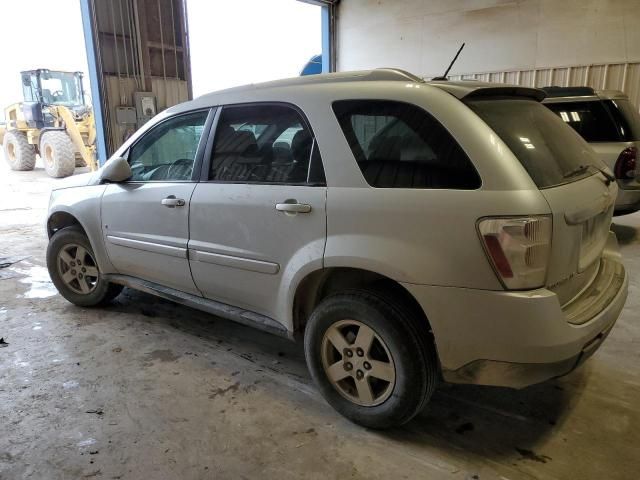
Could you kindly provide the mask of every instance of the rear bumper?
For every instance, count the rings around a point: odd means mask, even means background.
[[[615,214],[619,215],[632,213],[640,210],[640,183],[634,180],[631,184],[622,184],[618,182],[619,187],[615,205]]]
[[[627,296],[628,276],[621,263],[617,247],[610,241],[601,261],[609,263],[598,275],[618,275],[607,283],[597,276],[593,283],[606,284],[604,289],[587,289],[567,307],[562,308],[555,293],[547,289],[519,292],[491,291],[444,287],[405,285],[423,307],[432,326],[444,378],[448,382],[504,386],[520,388],[569,373],[597,350],[612,329],[623,308]],[[570,310],[579,307],[582,316],[580,324],[569,323]]]

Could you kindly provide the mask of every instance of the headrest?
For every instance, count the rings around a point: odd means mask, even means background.
[[[295,134],[292,140],[291,145],[291,150],[294,156],[297,160],[309,157],[312,139],[308,131],[304,129],[302,129]]]
[[[221,153],[228,153],[243,154],[249,150],[253,152],[257,151],[257,142],[252,132],[246,131],[235,131],[231,126],[225,126],[219,131],[218,138],[216,142],[216,152]]]

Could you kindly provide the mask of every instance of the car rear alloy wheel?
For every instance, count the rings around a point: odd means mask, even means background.
[[[371,328],[363,323],[356,320],[344,320],[334,323],[326,332],[323,339],[321,354],[323,367],[328,379],[336,390],[345,398],[359,405],[367,407],[378,405],[386,401],[393,391],[396,378],[394,361],[388,347],[378,334]]]
[[[418,414],[429,399],[438,381],[439,375],[437,356],[428,325],[401,295],[396,296],[388,287],[368,290],[352,289],[329,295],[315,307],[305,327],[304,339],[306,359],[309,371],[321,394],[337,411],[354,422],[365,427],[383,429],[404,424]]]
[[[89,251],[80,245],[70,244],[62,248],[58,254],[58,267],[61,279],[69,289],[78,294],[88,294],[94,291],[97,285],[99,273],[95,260]]]

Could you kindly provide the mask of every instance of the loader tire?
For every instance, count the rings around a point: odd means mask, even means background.
[[[36,162],[36,155],[34,146],[28,143],[27,137],[23,132],[17,131],[10,131],[5,133],[3,145],[5,158],[11,169],[18,171],[26,171],[33,170]]]
[[[67,177],[74,173],[76,161],[75,158],[75,147],[66,132],[62,131],[48,131],[41,135],[40,150],[40,154],[43,160],[45,170],[48,175],[55,178]]]

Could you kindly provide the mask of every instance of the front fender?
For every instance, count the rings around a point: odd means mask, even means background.
[[[86,233],[93,248],[100,271],[104,273],[117,273],[109,259],[103,239],[101,221],[101,199],[107,185],[96,185],[77,188],[68,188],[52,191],[50,199],[47,217],[47,226],[54,215],[61,212],[72,216],[80,225]]]

